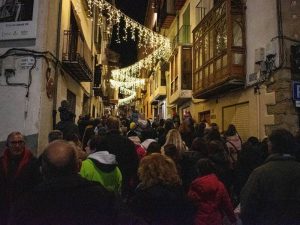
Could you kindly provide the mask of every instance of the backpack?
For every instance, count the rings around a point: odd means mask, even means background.
[[[228,160],[230,164],[230,168],[233,169],[235,169],[238,158],[239,152],[235,145],[231,142],[230,141],[226,141]],[[228,142],[229,146],[227,144]]]

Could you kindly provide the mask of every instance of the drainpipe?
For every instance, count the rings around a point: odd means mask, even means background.
[[[278,21],[277,22],[278,31],[279,43],[279,65],[283,64],[283,44],[284,46],[283,34],[282,17],[282,11],[281,0],[276,0],[277,16]]]
[[[56,123],[56,119],[57,109],[56,111],[57,105],[57,101],[58,83],[58,79],[59,73],[57,65],[55,69],[54,82],[54,88],[53,99],[52,118],[53,123],[52,126],[54,130],[55,128]],[[62,1],[64,0],[59,0],[58,18],[57,21],[57,28],[56,47],[56,52],[55,54],[57,59],[59,59],[60,55],[60,43],[61,25],[62,7]]]
[[[93,76],[92,77],[94,78],[95,59],[94,58],[94,32],[98,32],[94,29],[94,23],[98,24],[97,23],[95,20],[96,7],[94,5],[93,12],[93,17],[94,17],[92,21],[92,25],[91,42],[91,56],[92,64],[92,68],[91,68]],[[92,82],[90,84],[90,90],[89,107],[89,114],[91,114],[92,103],[93,93],[94,80],[92,80]],[[95,100],[96,102],[96,99]]]

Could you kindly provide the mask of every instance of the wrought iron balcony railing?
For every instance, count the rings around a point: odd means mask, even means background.
[[[91,52],[83,38],[79,32],[72,32],[69,30],[65,30],[64,32],[63,47],[63,51],[62,60],[64,68],[73,78],[80,82],[91,82],[93,79],[93,75],[91,70],[92,66],[92,56]]]

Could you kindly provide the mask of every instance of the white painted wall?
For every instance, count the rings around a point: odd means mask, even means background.
[[[32,83],[29,90],[28,98],[26,98],[27,89],[20,86],[8,86],[5,79],[4,73],[4,69],[2,66],[1,72],[2,76],[0,76],[0,103],[1,107],[0,112],[0,122],[1,126],[0,133],[0,142],[6,140],[8,134],[13,131],[21,131],[25,136],[36,134],[39,132],[40,102],[41,104],[41,88],[42,80],[45,79],[43,68],[44,61],[41,59],[37,59],[37,63],[36,67],[32,72]],[[10,62],[12,69],[15,69],[15,76],[9,78],[9,82],[22,83],[27,83],[29,78],[29,68],[33,65],[31,61],[32,57],[18,57],[14,56],[12,61]],[[39,1],[38,9],[37,38],[34,46],[29,46],[26,48],[43,52],[43,47],[44,41],[42,37],[44,36],[44,29],[43,17],[47,15],[47,9],[48,1]],[[5,48],[0,48],[0,54],[2,54],[14,46],[12,45]],[[5,58],[1,65],[5,65],[7,58]]]
[[[247,0],[246,3],[246,43],[247,49],[246,53],[247,65],[247,74],[251,74],[255,71],[255,67],[254,63],[255,59],[255,49],[260,48],[266,48],[266,45],[272,41],[270,40],[278,35],[277,27],[276,0]]]

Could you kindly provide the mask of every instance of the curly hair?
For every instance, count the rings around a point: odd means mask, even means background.
[[[181,181],[177,171],[176,166],[172,159],[166,156],[159,153],[152,153],[152,154],[145,157],[141,160],[140,165],[138,171],[139,179],[140,177],[142,187],[147,188],[157,184],[176,185],[180,185]]]

